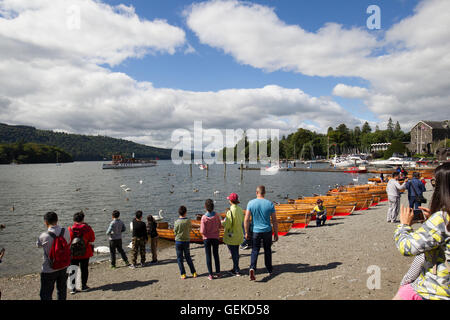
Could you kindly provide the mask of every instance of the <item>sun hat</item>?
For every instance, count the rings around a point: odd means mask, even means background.
[[[235,193],[231,193],[227,198],[227,200],[229,200],[234,203],[240,203],[238,199],[238,195]]]

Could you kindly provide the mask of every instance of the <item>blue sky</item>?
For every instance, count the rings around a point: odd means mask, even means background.
[[[310,95],[318,97],[329,96],[335,86],[343,81],[347,84],[363,87],[367,86],[367,81],[359,78],[319,77],[306,76],[299,73],[279,71],[269,72],[240,64],[231,56],[224,53],[220,50],[200,43],[194,33],[187,27],[182,13],[185,8],[194,2],[179,0],[136,0],[130,1],[112,0],[104,2],[114,5],[124,4],[133,6],[140,17],[150,20],[157,19],[164,19],[169,23],[185,30],[188,41],[197,51],[193,54],[184,54],[181,50],[172,55],[148,55],[141,59],[128,59],[120,65],[111,69],[115,71],[123,72],[140,81],[148,81],[158,88],[172,88],[195,91],[214,91],[235,88],[258,88],[273,84],[288,88],[299,88]],[[384,30],[388,29],[395,23],[413,14],[413,10],[419,1],[407,0],[344,0],[340,1],[318,0],[311,1],[307,0],[263,0],[250,2],[273,7],[279,18],[287,24],[297,25],[310,32],[315,32],[329,22],[341,23],[345,28],[357,27],[366,28],[366,21],[369,16],[366,12],[368,6],[375,4],[380,7],[382,15],[382,29],[378,31],[370,31],[381,36]],[[374,122],[378,121],[377,117],[358,100],[338,97],[332,98],[356,116]]]

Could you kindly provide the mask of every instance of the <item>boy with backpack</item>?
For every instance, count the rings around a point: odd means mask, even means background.
[[[108,228],[106,233],[109,237],[110,252],[111,258],[111,268],[114,269],[116,268],[116,249],[120,254],[125,264],[129,266],[128,259],[122,246],[122,233],[126,231],[125,225],[119,218],[121,213],[117,210],[114,210],[112,214],[112,220]]]
[[[70,233],[71,245],[71,265],[76,265],[80,267],[81,273],[81,278],[82,286],[81,291],[86,291],[90,288],[87,285],[89,271],[88,267],[89,263],[89,259],[93,256],[93,244],[95,240],[95,236],[94,232],[90,226],[84,222],[85,213],[81,212],[75,213],[73,218],[74,222],[73,226],[68,228]],[[75,294],[77,291],[74,287],[71,291],[71,294]]]
[[[56,283],[58,301],[59,300],[66,300],[67,294],[67,268],[70,264],[70,258],[71,256],[69,242],[70,244],[70,236],[67,230],[57,225],[58,217],[55,212],[47,212],[44,216],[44,222],[47,228],[47,232],[42,233],[37,240],[37,248],[43,248],[43,262],[41,274],[41,281],[40,296],[41,300],[52,300],[53,291]]]

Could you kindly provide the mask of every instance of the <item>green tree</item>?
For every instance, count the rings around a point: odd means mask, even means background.
[[[372,132],[372,129],[367,121],[366,121],[363,126],[362,129],[361,133],[364,134],[368,134]]]
[[[405,145],[400,141],[396,140],[392,140],[391,145],[385,152],[384,154],[384,158],[387,159],[393,156],[394,153],[404,154],[407,150]]]

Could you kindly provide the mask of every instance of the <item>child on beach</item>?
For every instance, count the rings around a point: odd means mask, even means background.
[[[181,275],[181,279],[186,279],[186,272],[184,266],[184,257],[190,269],[190,270],[193,277],[196,278],[197,274],[193,263],[190,254],[190,241],[191,221],[186,218],[187,209],[183,206],[181,206],[178,211],[179,213],[179,219],[176,220],[174,225],[175,243],[176,248],[177,260]]]
[[[220,278],[220,270],[219,247],[219,239],[221,224],[221,220],[220,216],[214,212],[214,204],[213,200],[209,199],[205,201],[205,209],[207,210],[206,214],[202,216],[200,227],[200,233],[202,234],[204,242],[206,258],[206,262],[209,274],[208,279],[213,281],[213,278]],[[213,274],[212,269],[212,265],[211,248],[214,257],[216,274]]]
[[[158,242],[157,223],[155,219],[154,219],[152,215],[148,215],[147,218],[147,235],[148,235],[151,248],[152,255],[152,259],[151,263],[156,263],[157,261],[157,248]]]
[[[237,205],[240,203],[238,199],[238,195],[236,193],[232,193],[227,199],[231,205],[230,209],[226,212],[226,218],[222,224],[224,228],[224,243],[227,244],[229,250],[233,261],[233,269],[229,272],[236,276],[240,276],[239,259],[239,246],[242,242],[244,238],[244,234],[242,226],[244,219],[244,213],[242,209]]]
[[[74,214],[73,220],[74,224],[68,228],[70,233],[72,257],[71,264],[72,265],[80,266],[82,285],[81,291],[86,291],[90,289],[87,285],[89,274],[89,260],[93,255],[93,244],[95,240],[95,234],[93,230],[84,220],[85,215],[82,211]],[[74,295],[77,291],[74,287],[70,293]]]
[[[115,210],[112,214],[112,220],[108,228],[106,233],[109,237],[109,241],[111,260],[111,268],[114,269],[116,268],[116,248],[126,265],[129,266],[128,259],[123,249],[122,244],[122,233],[126,231],[125,224],[119,219],[120,215],[119,211]]]
[[[147,239],[148,239],[147,234],[147,229],[146,225],[142,220],[143,212],[139,210],[135,214],[135,220],[134,218],[131,224],[132,234],[132,252],[131,250],[132,258],[132,265],[129,267],[133,269],[137,267],[137,260],[138,252],[140,253],[141,261],[141,267],[145,267],[146,257],[146,251],[145,251]]]
[[[316,226],[319,227],[325,225],[325,223],[327,220],[327,213],[326,209],[323,205],[323,201],[322,199],[318,199],[317,201],[317,205],[314,207],[313,212],[314,213],[316,214]]]

